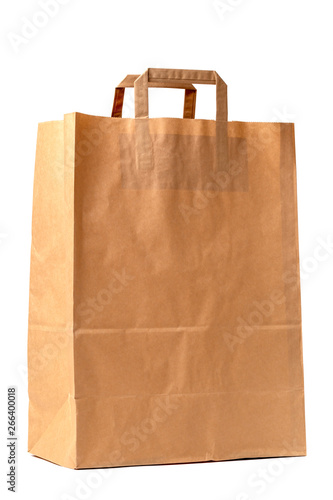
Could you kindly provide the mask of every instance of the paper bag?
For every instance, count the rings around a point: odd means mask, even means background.
[[[150,69],[141,75],[129,75],[116,89],[112,118],[74,113],[65,115],[63,120],[39,124],[34,186],[29,325],[29,452],[63,466],[80,469],[127,465],[195,462],[258,457],[305,456],[305,433],[294,134],[294,124],[227,122],[227,86],[215,71]],[[184,118],[148,118],[148,86],[185,88]],[[196,96],[195,83],[216,84],[216,120],[194,119]],[[135,86],[135,118],[122,118],[124,91],[127,86]]]

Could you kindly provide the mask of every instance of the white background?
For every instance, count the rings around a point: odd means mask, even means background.
[[[38,0],[16,0],[1,3],[1,189],[0,204],[1,316],[0,469],[1,499],[13,494],[6,491],[7,454],[6,445],[6,401],[7,385],[18,386],[18,499],[146,499],[214,499],[221,500],[333,498],[331,449],[333,445],[332,371],[333,244],[326,249],[322,242],[333,240],[332,94],[333,90],[332,54],[332,1],[325,0],[223,0],[216,6],[212,0],[120,0],[116,2],[104,0],[63,0],[56,15],[46,18],[45,26],[35,29],[30,39],[18,39],[27,20],[44,21],[38,14],[42,9]],[[252,121],[293,121],[296,125],[296,140],[300,249],[302,280],[302,303],[308,457],[293,459],[250,460],[202,464],[106,469],[104,478],[99,471],[72,471],[30,456],[27,452],[27,412],[26,357],[31,216],[34,157],[38,122],[62,118],[64,113],[75,111],[91,114],[110,116],[114,87],[129,73],[141,73],[148,67],[215,69],[229,85],[229,120]],[[181,116],[183,94],[178,90],[154,90],[150,92],[150,116]],[[198,86],[197,118],[215,118],[215,87]],[[126,97],[125,116],[133,116],[133,102],[129,91]],[[260,488],[250,483],[261,474],[265,475]]]

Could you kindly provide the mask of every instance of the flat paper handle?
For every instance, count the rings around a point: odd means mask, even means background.
[[[216,84],[216,120],[228,121],[227,104],[227,85],[215,71],[191,70],[163,69],[149,68],[138,78],[134,81],[135,97],[135,118],[148,118],[148,86],[155,83],[166,82],[170,85],[189,84],[197,83],[198,84]]]
[[[180,88],[185,90],[183,116],[184,119],[195,119],[196,93],[196,88],[191,84],[181,82],[170,82],[167,80],[163,80],[158,82],[149,82],[148,87]],[[113,107],[111,116],[114,117],[121,118],[122,116],[123,103],[124,99],[125,88],[133,88],[135,80],[141,76],[139,75],[127,75],[123,81],[116,87],[115,91]]]
[[[215,170],[220,171],[228,169],[228,136],[227,123],[228,117],[227,94],[227,85],[215,71],[190,70],[178,69],[164,69],[148,68],[140,77],[135,80],[134,85],[136,129],[136,154],[137,168],[145,170],[150,170],[154,168],[153,148],[149,132],[148,89],[149,85],[167,81],[169,85],[186,84],[216,84],[216,137]]]

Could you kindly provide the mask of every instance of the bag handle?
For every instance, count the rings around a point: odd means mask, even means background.
[[[136,160],[138,168],[144,170],[150,170],[154,168],[153,148],[149,130],[148,93],[148,87],[152,84],[163,83],[167,82],[168,85],[191,84],[195,83],[202,84],[216,84],[216,140],[215,163],[215,170],[220,171],[228,169],[228,126],[227,85],[221,78],[216,71],[192,70],[178,69],[148,68],[143,74],[134,81],[135,119],[136,117]]]
[[[163,80],[158,82],[152,82],[148,83],[148,87],[180,88],[185,90],[183,116],[184,119],[195,119],[196,95],[197,91],[195,87],[191,84],[180,82],[171,83],[167,80]],[[124,99],[125,88],[133,88],[135,80],[141,76],[139,75],[127,75],[115,89],[114,101],[111,116],[114,117],[121,118],[122,116],[123,103]]]
[[[167,69],[148,68],[140,77],[136,79],[134,83],[135,95],[135,118],[148,118],[148,85],[168,82],[168,86],[172,85],[187,84],[216,84],[216,121],[228,121],[227,108],[227,85],[221,78],[216,71]]]

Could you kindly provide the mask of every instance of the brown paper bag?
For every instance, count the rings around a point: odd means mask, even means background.
[[[128,76],[116,90],[112,118],[75,113],[64,115],[64,120],[39,124],[36,159],[32,238],[29,331],[29,451],[38,456],[70,468],[91,468],[137,464],[159,464],[261,457],[305,455],[305,433],[294,137],[294,124],[227,122],[227,85],[214,71],[150,69],[141,75]],[[148,86],[185,88],[184,118],[148,118]],[[216,120],[194,119],[196,93],[192,83],[216,84]],[[120,118],[125,88],[135,85],[135,119]]]

